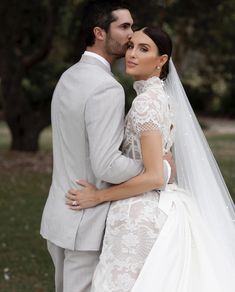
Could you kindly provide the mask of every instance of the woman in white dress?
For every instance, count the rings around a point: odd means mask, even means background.
[[[234,213],[233,204],[191,109],[171,60],[170,61],[172,46],[169,36],[159,28],[145,28],[135,32],[129,44],[126,55],[126,71],[136,79],[134,85],[137,95],[126,118],[125,133],[123,144],[123,152],[131,158],[143,160],[145,171],[140,175],[122,184],[103,190],[97,190],[91,185],[83,181],[80,182],[84,187],[76,197],[68,195],[68,202],[77,199],[79,206],[71,209],[86,208],[105,201],[113,201],[108,215],[101,256],[95,272],[91,292],[98,292],[228,292],[235,291],[235,252],[233,246],[235,242]],[[163,187],[163,155],[173,147],[177,171],[177,183],[168,185],[164,191],[157,191]]]

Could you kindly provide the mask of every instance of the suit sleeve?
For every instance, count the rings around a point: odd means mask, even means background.
[[[139,160],[134,160],[124,156],[119,149],[123,140],[124,130],[124,92],[121,86],[117,84],[108,85],[102,84],[90,97],[87,102],[85,112],[85,119],[89,145],[89,150],[91,165],[94,173],[96,177],[104,181],[115,184],[121,183],[139,174],[143,171],[143,163]]]

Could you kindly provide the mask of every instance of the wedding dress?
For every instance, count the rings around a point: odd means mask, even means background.
[[[203,220],[196,201],[189,191],[181,188],[176,184],[166,186],[165,190],[160,192],[154,191],[144,193],[128,199],[112,202],[107,219],[102,251],[99,262],[95,271],[91,292],[213,292],[230,292],[235,291],[235,268],[228,263],[223,252],[226,247],[218,245]],[[160,131],[162,136],[162,145],[164,153],[168,152],[174,144],[175,134],[174,114],[169,98],[164,88],[164,82],[157,77],[153,77],[145,81],[136,81],[134,85],[137,95],[126,118],[125,133],[123,145],[123,152],[128,156],[135,159],[141,159],[140,135],[148,134],[152,131]]]
[[[92,292],[130,292],[154,243],[155,242],[166,219],[167,215],[158,208],[159,198],[159,192],[155,191],[151,191],[128,199],[112,202],[106,222],[106,228],[100,260],[94,275],[92,287]],[[169,107],[167,98],[163,89],[163,83],[158,77],[154,77],[146,81],[138,81],[134,83],[134,87],[138,95],[135,99],[129,112],[126,117],[124,141],[123,142],[123,151],[125,155],[134,159],[141,159],[140,135],[145,132],[156,131],[162,130],[163,136],[163,146],[164,152],[168,152],[172,144],[173,128],[171,132],[171,112]]]

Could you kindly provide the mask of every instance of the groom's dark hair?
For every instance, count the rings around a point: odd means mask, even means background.
[[[103,29],[107,32],[109,31],[110,25],[116,19],[112,12],[119,9],[130,9],[130,6],[127,1],[119,0],[91,0],[86,3],[83,10],[83,15],[81,23],[81,36],[83,37],[86,46],[90,46],[94,45],[95,41],[95,36],[93,32],[94,27],[99,27]]]

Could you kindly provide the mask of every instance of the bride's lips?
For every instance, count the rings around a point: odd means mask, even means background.
[[[127,61],[126,64],[127,67],[132,68],[136,66],[137,66],[137,64],[131,61]]]

